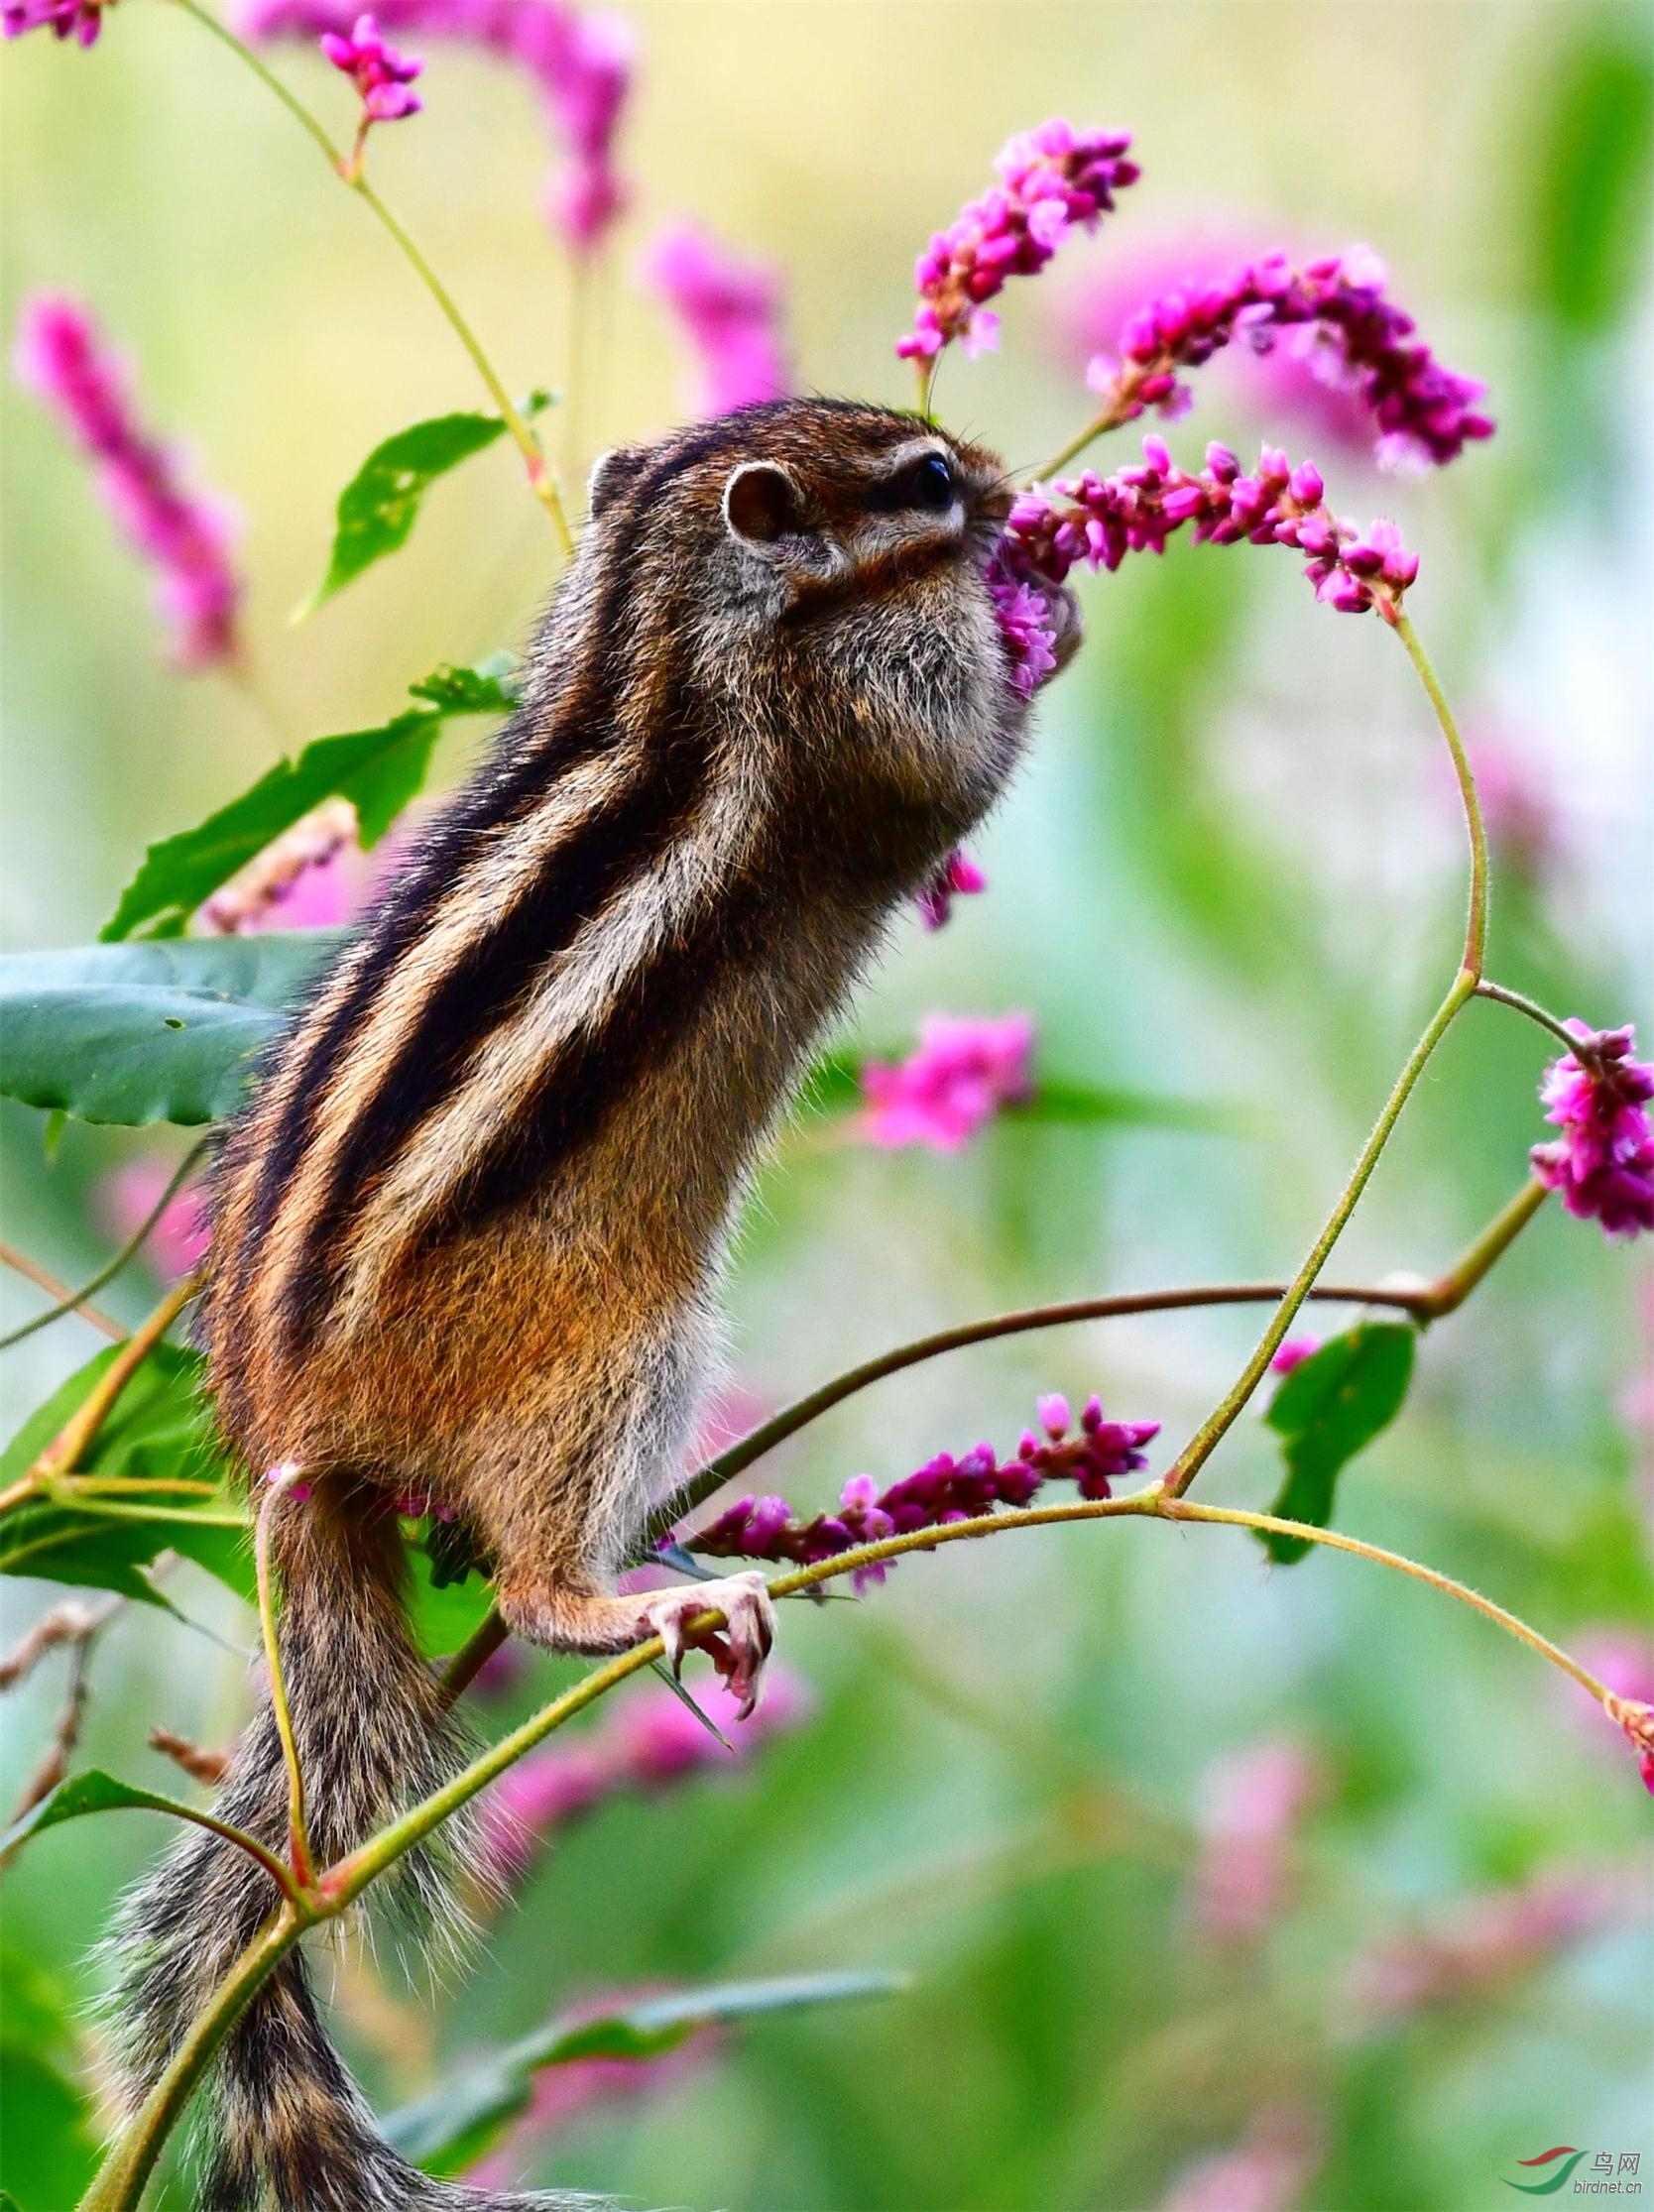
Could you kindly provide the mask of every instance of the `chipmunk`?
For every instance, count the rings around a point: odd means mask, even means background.
[[[696,1614],[724,1613],[714,1655],[749,1707],[774,1631],[761,1573],[621,1596],[610,1585],[679,1463],[717,1335],[712,1295],[735,1202],[811,1045],[871,957],[889,918],[1001,795],[1023,748],[1025,718],[984,574],[1010,502],[999,461],[912,415],[860,405],[801,399],[766,404],[604,458],[591,477],[589,527],[534,645],[521,705],[485,764],[439,815],[268,1061],[219,1158],[201,1329],[223,1433],[249,1473],[295,1462],[309,1490],[271,1507],[284,1600],[280,1644],[316,1862],[325,1866],[450,1777],[465,1748],[409,1627],[397,1497],[422,1491],[465,1517],[494,1561],[496,1601],[512,1630],[557,1651],[611,1652],[660,1632],[675,1663]],[[459,2190],[420,2174],[390,2148],[327,2039],[297,1951],[290,1952],[238,2018],[220,2059],[203,2212],[372,2212],[460,2205],[500,2212],[554,2199]],[[139,2099],[276,1901],[271,1880],[236,1846],[195,1831],[126,1903],[115,1941],[126,2093]],[[268,1700],[236,1748],[217,1812],[280,1850],[289,1816],[281,1746]],[[465,1841],[452,1823],[402,1863],[403,1903],[433,1923]],[[1060,660],[1079,640],[1072,600],[1057,602]]]

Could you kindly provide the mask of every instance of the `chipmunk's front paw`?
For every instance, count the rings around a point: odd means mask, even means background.
[[[674,1673],[680,1672],[684,1650],[690,1646],[705,1650],[739,1701],[739,1718],[748,1718],[760,1701],[764,1669],[775,1639],[774,1611],[762,1571],[748,1571],[727,1577],[669,1588],[650,1595],[642,1612],[651,1631],[660,1635]],[[698,1615],[721,1611],[727,1624],[723,1630],[712,1627],[692,1634],[691,1625]]]

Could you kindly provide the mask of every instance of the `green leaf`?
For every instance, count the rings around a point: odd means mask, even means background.
[[[0,1517],[0,1573],[34,1576],[76,1585],[110,1589],[143,1602],[166,1604],[144,1572],[166,1549],[182,1553],[250,1601],[256,1592],[245,1516],[226,1491],[222,1505],[207,1500],[198,1508],[169,1496],[63,1499],[61,1493],[27,1499]],[[224,1470],[213,1442],[209,1409],[201,1389],[202,1359],[193,1352],[165,1342],[157,1346],[123,1390],[76,1472],[143,1480],[171,1477],[222,1482]],[[33,1414],[0,1455],[0,1488],[20,1479],[65,1424],[122,1349],[111,1345],[80,1369]]]
[[[472,667],[441,663],[431,674],[410,686],[411,694],[449,713],[509,713],[516,704],[520,690],[514,678],[515,660],[510,653],[500,653]]]
[[[474,454],[496,443],[506,430],[504,419],[495,413],[458,411],[422,420],[385,439],[371,452],[338,498],[334,535],[327,570],[315,592],[294,612],[295,622],[305,619],[370,566],[400,548],[408,538],[429,484]],[[551,403],[550,393],[536,389],[523,405],[524,415],[533,416]]]
[[[374,728],[314,739],[293,759],[282,759],[251,787],[191,829],[153,844],[100,937],[104,942],[123,940],[142,926],[152,933],[177,934],[199,905],[276,838],[324,799],[340,795],[356,805],[362,845],[372,846],[422,785],[436,739],[446,714],[498,712],[509,698],[496,673],[442,669],[424,680],[414,704]]]
[[[0,2212],[63,2212],[78,2202],[98,2166],[99,2135],[89,2103],[67,2072],[33,2048],[12,2040],[9,2035],[0,2045],[0,2152],[6,2187],[0,2189]]]
[[[1627,35],[1632,20],[1603,13],[1564,59],[1559,80],[1547,77],[1541,115],[1521,118],[1522,171],[1533,179],[1534,202],[1528,233],[1539,294],[1565,324],[1580,333],[1597,337],[1632,312],[1647,264],[1651,168],[1654,164],[1654,68],[1645,28]]]
[[[1270,1512],[1317,1527],[1330,1526],[1338,1475],[1396,1416],[1405,1400],[1413,1367],[1417,1334],[1411,1323],[1367,1322],[1328,1340],[1283,1379],[1264,1419],[1282,1438],[1287,1474]],[[1265,1532],[1259,1537],[1270,1557],[1279,1564],[1292,1564],[1312,1548],[1309,1541]]]
[[[280,1026],[278,1013],[344,941],[341,932],[295,932],[249,937],[159,940],[0,958],[0,1019],[6,1045],[0,1063],[0,1092],[31,1106],[69,1112],[84,1121],[141,1125],[163,1120],[191,1125],[225,1117],[238,1104],[249,1055],[264,1047]]]
[[[66,1778],[0,1834],[0,1862],[9,1859],[25,1841],[43,1830],[76,1818],[108,1810],[137,1808],[160,1811],[191,1821],[195,1818],[194,1808],[171,1797],[126,1783],[100,1769],[92,1768]]]
[[[702,2028],[766,2015],[894,1994],[909,1986],[906,1976],[877,1972],[839,1972],[718,1985],[663,1994],[576,2023],[555,2020],[465,2072],[441,2090],[390,2116],[385,2133],[400,2152],[436,2175],[455,2174],[482,2154],[529,2103],[532,2074],[541,2067],[586,2058],[648,2059],[671,2049]]]

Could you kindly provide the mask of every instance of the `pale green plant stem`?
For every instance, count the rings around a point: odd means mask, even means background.
[[[1181,1497],[1250,1399],[1360,1198],[1406,1103],[1430,1058],[1466,1002],[1477,992],[1484,960],[1488,901],[1488,870],[1485,834],[1472,770],[1458,728],[1433,667],[1408,618],[1395,600],[1380,601],[1379,612],[1401,641],[1433,707],[1455,768],[1468,832],[1471,866],[1465,945],[1461,964],[1445,996],[1409,1056],[1342,1192],[1242,1371],[1166,1473],[1163,1486],[1172,1497]]]
[[[207,1140],[202,1139],[190,1147],[178,1164],[148,1216],[118,1252],[81,1285],[45,1311],[0,1338],[0,1350],[4,1350],[68,1314],[84,1307],[87,1301],[116,1276],[140,1250],[200,1158]]]
[[[548,513],[565,558],[573,554],[574,542],[561,494],[536,433],[517,407],[467,319],[409,233],[364,176],[360,159],[360,139],[354,154],[344,154],[316,118],[248,46],[197,0],[172,0],[238,57],[278,98],[317,146],[340,180],[369,207],[426,289],[470,358],[522,456],[531,488]]]
[[[308,1923],[343,1913],[381,1873],[573,1715],[665,1655],[661,1639],[653,1636],[597,1669],[473,1762],[456,1779],[324,1873],[299,1901],[279,1913],[237,1963],[192,2028],[166,2075],[113,2147],[79,2212],[137,2212],[141,2191],[189,2093],[238,2013]],[[1016,1530],[1094,1520],[1128,1518],[1240,1526],[1339,1549],[1394,1569],[1464,1602],[1549,1660],[1600,1701],[1608,1695],[1603,1686],[1573,1658],[1503,1608],[1450,1577],[1377,1546],[1280,1517],[1191,1503],[1152,1489],[1129,1497],[1021,1508],[886,1539],[778,1576],[768,1585],[776,1600],[905,1555]],[[711,1611],[691,1626],[691,1634],[722,1625],[722,1615]]]
[[[315,1878],[307,1835],[303,1778],[280,1657],[270,1531],[273,1514],[283,1505],[299,1472],[295,1469],[278,1481],[266,1478],[268,1487],[255,1521],[255,1537],[258,1606],[272,1710],[281,1745],[289,1783],[290,1847],[294,1876],[300,1887],[307,1889]]]

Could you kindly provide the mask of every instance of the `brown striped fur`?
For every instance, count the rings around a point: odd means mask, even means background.
[[[679,1458],[718,1339],[713,1297],[732,1206],[805,1054],[873,952],[887,918],[1004,789],[1023,729],[982,571],[1006,506],[997,462],[906,414],[804,400],[746,410],[600,463],[587,534],[538,640],[524,703],[486,766],[446,810],[265,1068],[220,1161],[203,1330],[224,1430],[250,1471],[295,1459],[318,1486],[316,1505],[282,1508],[290,1683],[309,1725],[306,1767],[329,1849],[347,1849],[454,1756],[403,1621],[391,1496],[425,1490],[463,1514],[497,1564],[497,1599],[514,1629],[557,1649],[614,1650],[650,1631],[650,1602],[607,1588]],[[324,2039],[297,1967],[276,1976],[230,2039],[211,2212],[247,2212],[265,2186],[287,2212],[448,2202],[386,2151]],[[127,1930],[166,1923],[129,1992],[131,2081],[140,2091],[270,1899],[235,1853],[193,1837],[127,1913]],[[230,1815],[280,1835],[280,1773],[267,1715],[250,1730],[225,1794]],[[946,457],[956,491],[945,509],[906,492],[927,453]],[[186,1942],[191,1972],[163,1991]]]

